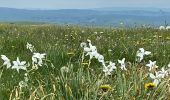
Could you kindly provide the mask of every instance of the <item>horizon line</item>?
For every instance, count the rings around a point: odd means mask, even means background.
[[[134,9],[132,8],[145,9],[149,8],[156,9],[161,9],[159,10],[164,9],[170,9],[170,7],[151,7],[153,6],[147,7],[120,7],[122,6],[117,7],[119,6],[115,7],[109,6],[111,7],[103,7],[89,8],[24,8],[10,7],[0,7],[1,8],[5,8],[14,9],[27,10],[58,10],[71,9],[75,9],[80,10],[78,9],[83,10],[90,10],[101,9],[114,8],[125,8]],[[148,9],[148,10],[149,10],[150,9]]]

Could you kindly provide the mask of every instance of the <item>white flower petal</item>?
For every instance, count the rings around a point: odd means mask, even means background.
[[[168,65],[169,69],[170,67],[170,62]]]
[[[152,82],[157,86],[159,84],[159,80],[157,79],[156,79]]]
[[[143,54],[148,55],[152,53],[149,51],[145,51],[145,53]]]
[[[153,79],[155,79],[156,78],[154,74],[150,73],[149,76]]]
[[[84,48],[84,52],[90,52],[92,50],[90,48],[86,47]]]
[[[26,61],[23,61],[19,64],[21,65],[25,65],[26,63]]]
[[[125,58],[123,58],[122,61],[123,64],[125,62]]]
[[[145,49],[144,51],[144,48],[139,48],[139,51],[143,53],[144,53]]]
[[[121,63],[121,60],[118,60],[118,63]]]
[[[8,61],[9,60],[5,55],[1,55],[1,59],[5,60],[3,61]]]

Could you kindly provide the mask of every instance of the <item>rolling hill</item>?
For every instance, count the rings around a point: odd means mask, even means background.
[[[1,6],[0,11],[0,22],[41,22],[59,24],[69,24],[88,25],[101,25],[103,26],[108,25],[117,26],[121,24],[119,23],[125,23],[123,24],[127,26],[136,25],[144,25],[142,24],[149,25],[156,25],[154,26],[160,25],[164,25],[165,23],[165,21],[170,24],[170,11],[169,13],[168,9],[149,9],[151,8],[146,9],[138,8],[139,9],[131,8],[106,8],[86,9],[70,9],[50,10],[30,10],[22,9],[6,8],[2,8]]]

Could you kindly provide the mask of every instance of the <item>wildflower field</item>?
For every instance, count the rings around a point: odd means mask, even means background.
[[[170,100],[170,30],[162,30],[151,28],[107,28],[71,26],[47,25],[20,25],[0,24],[0,53],[1,57],[0,62],[0,100]]]

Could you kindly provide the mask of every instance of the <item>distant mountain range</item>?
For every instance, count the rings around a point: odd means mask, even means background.
[[[164,25],[166,20],[166,23],[170,24],[170,9],[149,8],[140,8],[112,7],[105,8],[85,9],[70,9],[50,10],[32,10],[8,8],[4,8],[0,7],[0,22],[39,22],[59,24],[72,24],[85,25],[89,25],[110,26],[117,26],[122,25],[122,24],[126,26],[137,25],[144,25],[142,24],[149,25],[153,25],[157,26],[160,25]]]

